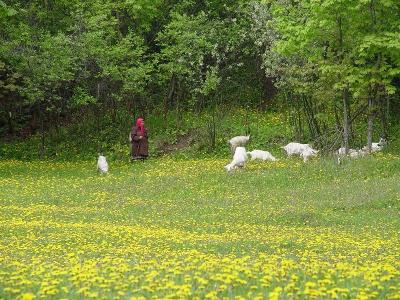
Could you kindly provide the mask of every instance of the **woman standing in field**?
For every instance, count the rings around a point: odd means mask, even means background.
[[[131,155],[134,160],[140,159],[145,160],[148,156],[148,137],[147,130],[144,125],[144,120],[143,118],[139,118],[136,120],[136,124],[132,127],[130,136],[131,138],[132,147],[132,151]]]

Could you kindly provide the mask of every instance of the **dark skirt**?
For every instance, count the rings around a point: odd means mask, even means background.
[[[132,152],[131,154],[133,159],[144,159],[148,157],[148,141],[146,137],[143,138],[143,139],[136,141],[132,141]]]

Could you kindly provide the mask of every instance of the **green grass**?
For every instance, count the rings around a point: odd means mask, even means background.
[[[115,298],[128,299],[133,297],[158,298],[248,298],[293,299],[326,298],[361,299],[365,298],[398,299],[400,293],[400,157],[382,153],[361,159],[345,161],[338,166],[333,158],[318,159],[304,165],[299,159],[282,159],[277,162],[251,162],[243,169],[227,174],[223,168],[229,159],[180,159],[167,157],[129,164],[116,162],[111,164],[109,174],[102,176],[95,172],[96,162],[24,162],[12,160],[0,161],[0,254],[0,298],[11,299],[22,297],[75,298]]]

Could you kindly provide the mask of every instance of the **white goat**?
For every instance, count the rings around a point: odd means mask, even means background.
[[[371,153],[381,151],[387,144],[387,140],[384,138],[380,138],[379,142],[377,143],[372,143],[371,146]],[[368,145],[366,145],[361,149],[364,151],[368,151]]]
[[[379,143],[378,144],[382,147],[386,147],[388,143],[388,142],[386,138],[382,138],[381,136]]]
[[[368,154],[368,151],[363,149],[349,149],[348,155],[350,158],[354,158],[363,157]],[[336,153],[339,157],[341,156],[345,156],[345,149],[346,148],[342,147],[338,149]]]
[[[336,152],[337,155],[341,156],[345,155],[345,147],[340,147],[342,148],[339,148]]]
[[[294,154],[300,155],[303,152],[308,149],[314,150],[309,146],[311,145],[307,144],[304,144],[293,142],[290,143],[286,145],[287,146],[282,147],[286,152],[289,157]]]
[[[250,135],[246,136],[236,136],[232,138],[228,141],[228,143],[230,146],[231,152],[234,153],[235,153],[236,147],[240,147],[239,146],[243,147],[248,143],[250,139]]]
[[[251,156],[251,160],[260,159],[266,161],[277,161],[277,160],[270,152],[261,150],[254,150],[250,152],[247,152],[247,154]]]
[[[238,167],[243,167],[247,159],[247,155],[246,150],[244,147],[236,147],[233,159],[229,164],[224,167],[228,172]]]
[[[363,157],[368,154],[368,151],[366,151],[362,149],[357,150],[351,149],[354,151],[350,152],[349,153],[350,157],[352,158],[356,158]]]
[[[106,157],[102,155],[99,155],[98,161],[97,164],[97,170],[101,173],[107,173],[109,168],[108,164],[106,160]]]
[[[340,156],[342,156],[346,155],[345,151],[345,147],[342,147],[338,149],[336,153]],[[359,150],[353,149],[349,149],[348,153],[351,157],[352,153],[353,153],[354,156],[354,153],[358,153]]]
[[[302,158],[303,156],[303,161],[306,162],[312,157],[316,156],[319,151],[320,150],[315,150],[311,148],[307,148],[307,149],[303,151],[300,155]]]

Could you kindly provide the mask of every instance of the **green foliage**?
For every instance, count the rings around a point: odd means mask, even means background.
[[[295,97],[304,99],[304,108],[307,112],[306,120],[315,133],[314,139],[320,135],[320,126],[340,129],[345,121],[338,118],[338,112],[347,111],[348,115],[363,108],[366,104],[371,103],[368,111],[364,109],[369,116],[377,116],[378,112],[386,109],[383,99],[395,94],[398,88],[395,84],[395,80],[399,75],[399,41],[398,29],[400,24],[399,3],[394,1],[302,1],[298,2],[272,1],[272,21],[276,26],[279,36],[272,45],[272,52],[278,52],[278,59],[265,58],[265,63],[270,71],[279,76],[278,85]],[[350,91],[350,97],[344,105],[339,101],[346,92]],[[365,122],[362,117],[343,126],[358,126],[357,122]],[[336,117],[336,122],[328,122],[329,118],[326,113]],[[289,106],[296,107],[292,100]],[[325,118],[320,118],[322,110]],[[337,108],[343,105],[342,110]],[[384,127],[383,132],[388,132]]]
[[[149,131],[150,155],[157,156],[166,152],[175,155],[184,155],[188,157],[209,156],[227,157],[231,155],[227,142],[232,136],[249,134],[253,137],[249,145],[251,149],[271,149],[281,152],[280,147],[289,140],[290,132],[283,114],[275,113],[266,113],[241,109],[227,111],[221,108],[216,108],[216,111],[207,112],[197,115],[189,112],[183,113],[179,116],[173,113],[166,115],[168,128],[163,127],[165,119],[157,114],[146,116],[146,126]],[[109,114],[100,117],[95,114],[82,117],[77,115],[80,121],[69,126],[52,130],[46,133],[45,154],[47,158],[59,160],[72,160],[93,159],[100,151],[113,160],[129,161],[129,148],[128,135],[133,122],[131,115],[126,111],[120,109],[114,121]],[[0,144],[0,158],[14,158],[28,160],[40,158],[41,138],[39,134],[28,139]],[[215,144],[212,148],[211,130],[215,126]],[[178,144],[177,150],[167,150],[166,148],[175,149]],[[186,139],[181,147],[182,139]]]
[[[216,72],[218,65],[211,66],[206,63],[207,56],[214,61],[216,59],[212,56],[212,52],[216,45],[210,35],[215,24],[209,22],[206,15],[202,13],[194,17],[175,13],[170,23],[158,37],[160,44],[163,48],[160,54],[159,61],[162,63],[158,66],[162,70],[162,74],[168,79],[173,75],[177,76],[180,81],[195,92],[202,92],[204,86],[207,95],[209,89],[215,90],[218,79]],[[199,74],[199,70],[203,70],[203,74]]]
[[[12,17],[16,15],[17,13],[17,11],[11,7],[10,7],[5,3],[2,1],[0,1],[0,20],[4,19],[8,17]]]
[[[194,111],[208,115],[204,122],[208,124],[219,116],[213,110],[224,105],[229,107],[275,111],[284,111],[288,127],[293,128],[290,137],[303,141],[313,140],[322,147],[333,147],[344,130],[344,112],[348,111],[352,128],[365,128],[366,115],[374,119],[376,129],[379,118],[382,123],[382,134],[387,134],[392,104],[396,104],[400,78],[399,2],[394,0],[296,1],[279,0],[185,1],[138,0],[106,1],[3,1],[0,6],[0,132],[14,136],[25,136],[42,130],[42,144],[45,131],[59,130],[60,120],[70,124],[78,114],[92,115],[102,110],[102,115],[110,115],[110,127],[128,108],[130,115],[157,114],[158,126],[169,130],[168,115]],[[215,121],[211,125],[205,125],[202,141],[212,140],[210,152],[216,148]],[[178,134],[171,130],[170,138],[176,142]],[[199,148],[207,149],[209,141]],[[172,123],[181,123],[177,116]],[[345,106],[342,98],[348,94]],[[353,131],[351,137],[359,134]]]

